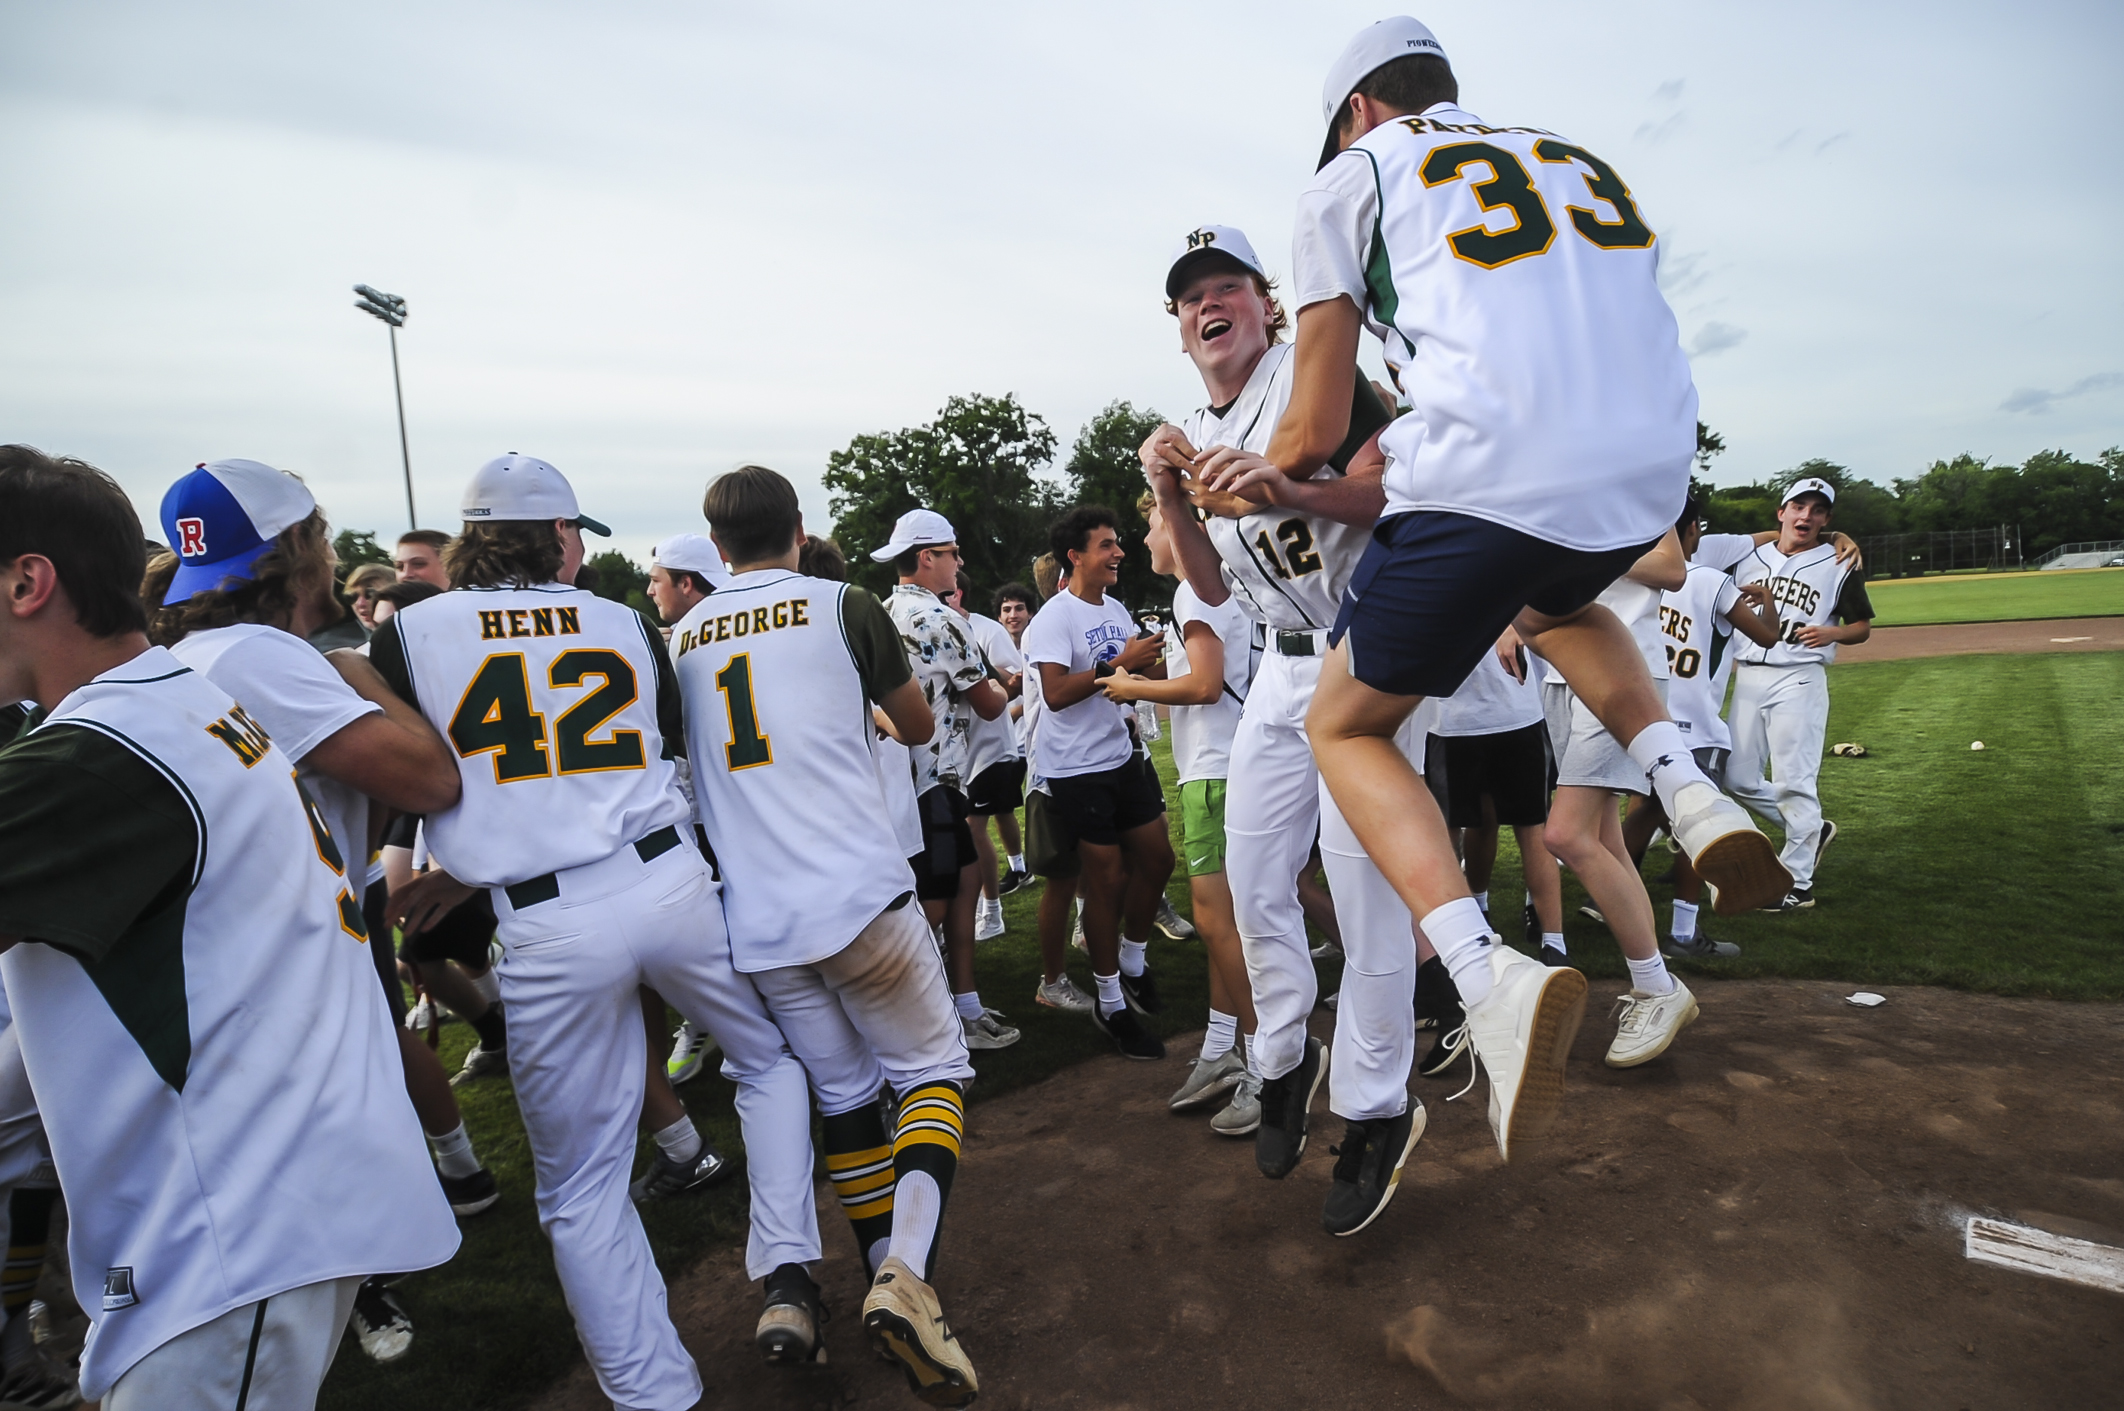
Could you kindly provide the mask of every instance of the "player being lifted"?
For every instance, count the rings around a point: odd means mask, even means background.
[[[1303,731],[1334,612],[1382,502],[1373,439],[1392,417],[1362,378],[1346,379],[1342,439],[1304,481],[1284,477],[1261,457],[1291,395],[1294,350],[1279,340],[1285,319],[1250,243],[1234,228],[1207,225],[1186,237],[1168,270],[1167,301],[1212,402],[1179,427],[1161,426],[1140,450],[1175,555],[1205,605],[1236,600],[1247,610],[1263,653],[1231,745],[1225,812],[1228,876],[1259,1023],[1252,1052],[1262,1083],[1255,1158],[1264,1175],[1281,1179],[1295,1167],[1306,1147],[1309,1101],[1329,1068],[1330,1108],[1349,1124],[1322,1220],[1331,1234],[1355,1234],[1383,1210],[1426,1119],[1406,1093],[1415,1040],[1413,996],[1418,961],[1411,918],[1325,796]],[[1331,1063],[1304,1028],[1318,991],[1297,888],[1317,827],[1340,922],[1346,961]],[[1403,747],[1421,758],[1422,726],[1412,719],[1400,736]]]
[[[1360,839],[1414,913],[1456,981],[1491,1085],[1491,1117],[1503,1156],[1552,1125],[1560,1102],[1564,1058],[1584,1011],[1584,976],[1522,957],[1494,941],[1457,865],[1437,806],[1392,739],[1422,699],[1451,694],[1507,626],[1566,672],[1580,698],[1648,775],[1682,844],[1731,912],[1780,897],[1788,879],[1766,837],[1697,770],[1625,628],[1593,599],[1667,532],[1685,497],[1698,405],[1674,319],[1657,287],[1655,238],[1622,180],[1602,159],[1548,132],[1491,127],[1457,106],[1458,84],[1434,35],[1405,16],[1368,27],[1337,58],[1322,93],[1327,130],[1318,175],[1301,197],[1293,248],[1299,335],[1292,398],[1266,456],[1293,481],[1306,482],[1347,437],[1353,363],[1364,328],[1372,329],[1412,411],[1384,432],[1386,510],[1345,596],[1306,726],[1326,780]]]
[[[973,1075],[959,1017],[873,764],[873,706],[904,745],[926,745],[936,723],[893,620],[864,590],[796,572],[804,534],[796,491],[778,472],[748,465],[712,481],[703,504],[713,539],[733,567],[733,581],[686,616],[673,633],[700,819],[727,877],[723,894],[737,968],[752,978],[809,1074],[823,1116],[828,1172],[873,1279],[862,1316],[873,1345],[903,1367],[917,1396],[935,1406],[965,1406],[979,1390],[975,1371],[945,1321],[932,1285],[938,1229],[957,1166],[964,1124],[963,1089]],[[811,1356],[820,1319],[816,1285],[799,1269],[789,1276],[787,1357]],[[888,1138],[877,1102],[882,1082],[897,1096],[896,1128]],[[832,848],[819,846],[825,819],[834,819]]]
[[[698,1402],[703,1384],[666,1311],[666,1291],[627,1188],[646,1074],[641,985],[653,988],[722,1048],[746,1144],[752,1204],[746,1266],[754,1279],[819,1256],[804,1075],[750,984],[733,971],[714,872],[701,854],[671,760],[683,746],[683,722],[670,661],[653,628],[633,610],[569,586],[582,557],[581,528],[606,531],[580,514],[570,485],[550,463],[513,453],[483,465],[464,493],[464,528],[445,561],[456,591],[407,607],[371,639],[371,662],[401,696],[415,704],[452,746],[464,787],[459,805],[426,816],[428,844],[441,867],[392,896],[400,914],[467,885],[490,888],[505,956],[497,969],[510,1020],[509,1067],[535,1163],[537,1208],[583,1346],[604,1394],[623,1407],[675,1411]]]

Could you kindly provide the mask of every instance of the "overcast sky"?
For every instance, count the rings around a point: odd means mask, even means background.
[[[637,3],[0,3],[0,438],[83,456],[119,475],[151,523],[163,488],[199,460],[246,455],[304,474],[337,524],[395,533],[405,525],[386,333],[350,305],[359,280],[410,301],[400,351],[421,520],[452,528],[459,489],[482,459],[513,449],[554,460],[630,552],[698,523],[701,487],[717,471],[754,460],[788,472],[820,521],[826,456],[857,434],[927,421],[950,394],[1014,392],[1067,442],[1116,397],[1179,417],[1202,397],[1159,296],[1172,246],[1197,223],[1239,224],[1278,274],[1287,269],[1291,213],[1321,139],[1325,66],[1358,28],[1389,11],[1345,3],[763,6]],[[2003,459],[2124,444],[2124,187],[2118,157],[2124,7],[2113,3],[1454,3],[1416,11],[1439,35],[1476,115],[1565,133],[1620,169],[1663,242],[1666,280],[1710,422],[1729,442],[1715,478],[1748,482],[1819,454],[1884,483],[1961,451]]]

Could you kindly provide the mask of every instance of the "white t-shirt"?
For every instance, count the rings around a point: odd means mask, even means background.
[[[990,766],[1021,756],[1017,725],[1007,709],[992,720],[981,720],[976,712],[970,728],[968,784]],[[1025,668],[1023,657],[1000,621],[974,612],[967,619],[970,630],[987,661],[997,672],[1023,675]]]
[[[1175,591],[1171,623],[1167,626],[1165,658],[1168,680],[1187,676],[1192,669],[1185,645],[1185,626],[1199,621],[1213,632],[1223,648],[1223,687],[1217,700],[1207,705],[1171,707],[1173,755],[1180,783],[1227,777],[1232,742],[1253,674],[1252,620],[1235,594],[1217,607],[1206,607],[1189,584],[1182,582]]]
[[[1092,605],[1065,587],[1045,603],[1024,632],[1022,647],[1029,674],[1044,662],[1054,662],[1070,674],[1078,674],[1116,657],[1135,634],[1133,619],[1111,594]],[[1124,708],[1096,689],[1089,697],[1065,708],[1043,707],[1034,744],[1036,773],[1046,779],[1100,772],[1120,766],[1133,751]]]
[[[195,632],[170,648],[172,654],[240,702],[297,766],[298,774],[348,864],[348,877],[358,903],[373,872],[368,843],[369,800],[357,790],[306,767],[303,762],[312,750],[350,723],[383,709],[355,692],[314,647],[289,633],[267,625],[241,624]]]
[[[1599,158],[1540,129],[1490,127],[1450,102],[1376,127],[1319,171],[1300,198],[1293,248],[1292,304],[1296,309],[1348,295],[1383,342],[1386,361],[1412,409],[1384,432],[1386,515],[1422,509],[1467,513],[1578,550],[1605,550],[1650,542],[1672,524],[1686,497],[1698,402],[1674,317],[1656,283],[1659,249],[1622,180]]]
[[[1494,651],[1487,651],[1456,693],[1439,703],[1439,714],[1430,732],[1443,737],[1475,736],[1502,733],[1542,723],[1545,717],[1538,684],[1533,681],[1531,669],[1528,681],[1517,681],[1503,668]],[[1527,652],[1530,667],[1539,659]]]
[[[1726,614],[1741,598],[1733,578],[1722,569],[1693,563],[1683,588],[1663,593],[1659,619],[1671,672],[1667,701],[1669,716],[1694,748],[1731,748],[1731,734],[1721,712],[1736,655],[1732,650],[1734,630]]]
[[[1665,680],[1669,675],[1664,641],[1660,632],[1659,616],[1660,590],[1623,578],[1619,578],[1597,597],[1596,602],[1609,608],[1630,632],[1654,679]],[[1554,662],[1547,662],[1547,680],[1565,682],[1565,675]]]
[[[1755,548],[1754,536],[1745,534],[1715,534],[1707,533],[1700,536],[1698,546],[1689,559],[1692,564],[1703,565],[1730,574],[1736,565]]]

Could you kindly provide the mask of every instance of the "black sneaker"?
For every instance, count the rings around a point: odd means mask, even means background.
[[[1838,827],[1836,822],[1824,819],[1815,854],[1815,865],[1818,870],[1824,854],[1838,836]]]
[[[1419,967],[1415,982],[1414,1005],[1417,1029],[1450,1029],[1458,1026],[1464,1017],[1460,995],[1450,973],[1441,958],[1434,956]]]
[[[1157,1015],[1164,1009],[1152,975],[1147,966],[1140,976],[1131,977],[1124,971],[1119,974],[1120,984],[1127,1006],[1142,1015]]]
[[[1571,965],[1567,952],[1552,945],[1542,944],[1537,951],[1537,958],[1550,968],[1563,968]]]
[[[451,1177],[437,1172],[442,1188],[454,1212],[460,1216],[471,1216],[483,1212],[498,1201],[500,1193],[495,1179],[486,1168],[482,1167],[463,1177]]]
[[[1781,902],[1761,909],[1766,912],[1774,914],[1788,913],[1796,910],[1811,909],[1815,904],[1810,889],[1796,889],[1784,897]]]
[[[1165,1057],[1165,1047],[1162,1040],[1144,1030],[1133,1011],[1124,1004],[1123,1008],[1111,1014],[1104,1014],[1100,1005],[1095,1002],[1091,1012],[1094,1024],[1113,1042],[1124,1057],[1145,1061],[1159,1060]]]
[[[379,1363],[395,1362],[407,1355],[414,1337],[414,1329],[409,1315],[395,1293],[379,1278],[371,1277],[359,1286],[347,1327],[366,1356]]]
[[[1537,911],[1530,899],[1524,906],[1523,915],[1523,931],[1526,945],[1531,949],[1538,951],[1541,946],[1543,932]]]
[[[1262,1113],[1261,1124],[1255,1133],[1257,1168],[1270,1179],[1284,1179],[1298,1164],[1306,1144],[1310,1103],[1326,1074],[1329,1055],[1318,1039],[1307,1037],[1300,1065],[1281,1077],[1264,1081],[1260,1097]]]
[[[1412,1099],[1409,1108],[1398,1117],[1347,1122],[1343,1144],[1331,1149],[1338,1157],[1331,1187],[1323,1209],[1323,1226],[1330,1235],[1349,1236],[1363,1229],[1381,1214],[1395,1193],[1404,1163],[1425,1130],[1427,1116],[1422,1105]]]
[[[1465,1022],[1455,1028],[1441,1032],[1426,1056],[1417,1063],[1418,1072],[1424,1077],[1434,1079],[1444,1077],[1463,1056],[1472,1052],[1472,1045]]]
[[[721,1183],[734,1174],[734,1168],[704,1140],[701,1151],[691,1162],[674,1162],[659,1149],[650,1166],[630,1187],[630,1196],[636,1204],[692,1195]]]
[[[1011,870],[998,884],[998,895],[1009,895],[1026,886],[1030,880],[1027,872],[1020,870]]]
[[[824,1305],[819,1287],[800,1263],[785,1263],[773,1270],[764,1282],[765,1306],[757,1327],[755,1341],[769,1363],[795,1364],[820,1360],[825,1355],[820,1330],[830,1315]]]

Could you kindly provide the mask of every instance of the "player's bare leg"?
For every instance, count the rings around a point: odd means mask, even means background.
[[[1606,608],[1595,603],[1561,618],[1527,608],[1514,623],[1522,640],[1565,674],[1577,696],[1646,773],[1681,846],[1715,890],[1715,909],[1726,915],[1777,903],[1791,886],[1791,876],[1745,810],[1725,797],[1697,768],[1683,736],[1669,719],[1628,629]]]
[[[1147,947],[1156,930],[1154,925],[1176,862],[1171,843],[1171,832],[1164,814],[1120,835],[1126,876],[1120,921],[1119,961],[1122,986],[1132,1007],[1143,1013],[1156,1014],[1164,1009],[1147,964]]]
[[[1546,846],[1543,827],[1538,825],[1519,825],[1514,830],[1521,854],[1524,885],[1540,929],[1543,951],[1554,948],[1560,957],[1564,954],[1561,880],[1555,859]]]
[[[1065,964],[1074,902],[1077,892],[1077,878],[1046,878],[1038,910],[1038,939],[1043,969],[1043,984],[1056,984],[1065,978]]]
[[[999,861],[989,827],[989,817],[976,815],[968,819],[978,861],[975,865],[978,873],[980,894],[989,903],[999,900]]]

